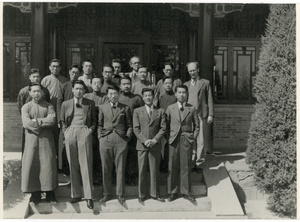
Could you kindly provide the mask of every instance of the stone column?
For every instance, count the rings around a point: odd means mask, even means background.
[[[43,3],[33,2],[31,4],[32,9],[31,24],[31,67],[34,67],[40,69],[42,77],[48,74],[47,55],[48,55],[47,50],[47,3]]]

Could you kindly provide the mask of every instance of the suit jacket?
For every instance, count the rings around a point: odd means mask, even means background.
[[[71,100],[64,101],[62,104],[60,116],[61,118],[62,129],[63,133],[64,133],[66,129],[70,126],[74,117],[74,110],[75,104],[74,99],[69,99]],[[95,102],[85,98],[82,98],[82,108],[84,109],[84,113],[86,113],[85,120],[85,125],[91,129],[92,129],[92,134],[94,131],[97,123],[95,109]]]
[[[63,84],[61,89],[58,94],[57,101],[57,110],[56,108],[58,115],[57,114],[58,122],[60,122],[60,118],[61,108],[63,102],[71,99],[75,96],[74,95],[72,91],[72,83],[73,82],[69,81]]]
[[[153,110],[151,119],[150,119],[145,106],[140,107],[134,110],[133,119],[133,130],[138,140],[137,139],[137,144],[136,149],[139,150],[148,150],[149,148],[144,145],[145,141],[149,139],[155,139],[158,143],[154,145],[151,149],[159,150],[161,149],[160,142],[161,139],[164,135],[166,131],[166,124],[164,111],[165,110],[154,107]]]
[[[209,116],[213,116],[213,99],[211,86],[209,81],[205,79],[201,79],[197,81],[198,91],[198,107],[196,107],[197,110],[202,118],[206,118]],[[191,84],[191,80],[189,81],[184,83],[184,85],[185,85],[189,88]]]
[[[100,138],[110,134],[110,133],[115,132],[121,137],[129,140],[132,134],[133,129],[132,128],[132,116],[130,110],[131,109],[127,106],[119,102],[116,108],[116,111],[114,117],[112,113],[112,108],[110,103],[104,104],[100,106],[99,107],[99,116],[98,121],[99,119],[98,130],[98,137],[100,140]]]
[[[169,134],[168,133],[167,137],[169,140],[169,144],[172,144],[175,140],[181,134],[185,136],[187,140],[191,143],[196,139],[199,133],[199,119],[195,107],[190,104],[186,103],[185,108],[184,106],[183,116],[181,119],[177,102],[167,107],[166,113],[166,117],[168,130]]]

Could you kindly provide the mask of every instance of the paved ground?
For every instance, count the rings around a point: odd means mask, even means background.
[[[290,218],[281,218],[272,213],[266,209],[266,200],[250,200],[245,203],[245,211],[248,217],[236,217],[232,218],[228,217],[218,217],[216,218],[214,214],[210,212],[174,212],[170,213],[166,212],[150,212],[128,213],[124,212],[120,213],[101,213],[96,215],[92,214],[84,213],[76,213],[56,214],[34,215],[28,218],[31,219],[116,219],[120,218],[125,219],[145,219],[143,218],[155,219],[222,219],[282,219],[286,220]],[[25,212],[29,195],[23,195],[20,190],[20,185],[18,184],[20,181],[18,175],[14,175],[13,179],[14,181],[9,183],[8,186],[4,192],[4,218],[22,218],[21,214]],[[244,154],[239,154],[234,157],[234,155],[218,157],[223,160],[228,159],[233,165],[235,160],[239,160],[239,164],[244,157]],[[21,153],[4,153],[4,160],[20,160],[21,156]]]

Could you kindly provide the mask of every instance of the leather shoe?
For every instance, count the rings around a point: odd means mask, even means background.
[[[145,197],[141,198],[143,197],[139,197],[138,200],[139,203],[143,204],[145,200]]]
[[[189,195],[185,195],[184,193],[183,198],[193,202],[195,202],[195,198],[194,198]]]
[[[160,196],[154,197],[150,196],[152,197],[150,198],[161,202],[165,202],[165,199],[161,198]]]
[[[111,200],[111,197],[107,195],[105,195],[101,200],[100,198],[100,202],[103,203],[107,202],[107,201]]]
[[[117,196],[117,198],[120,204],[123,204],[125,202],[125,198],[122,196]]]
[[[177,195],[176,194],[172,194],[168,197],[168,201],[171,202],[175,200],[176,198],[177,200]]]
[[[82,201],[81,200],[80,196],[79,198],[73,198],[68,202],[72,204],[75,203]]]
[[[87,201],[86,199],[87,205],[87,206],[89,209],[93,209],[94,208],[94,204],[92,200],[93,199],[88,199]]]

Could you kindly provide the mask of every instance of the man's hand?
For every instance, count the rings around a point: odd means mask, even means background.
[[[144,144],[145,144],[145,146],[149,148],[150,146],[150,140],[148,140],[150,139],[146,140]]]
[[[212,116],[208,116],[207,121],[207,123],[211,124],[213,121],[213,117]]]

